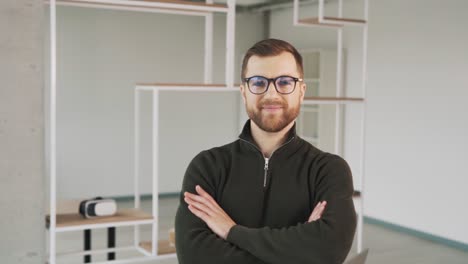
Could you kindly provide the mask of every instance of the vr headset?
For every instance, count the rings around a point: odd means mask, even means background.
[[[117,206],[115,200],[111,199],[104,199],[101,197],[97,197],[92,199],[82,201],[80,204],[79,209],[79,213],[85,217],[86,218],[90,218],[102,216],[111,216],[115,214],[117,210]]]

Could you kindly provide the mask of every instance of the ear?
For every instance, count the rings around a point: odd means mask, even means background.
[[[304,99],[305,95],[306,89],[307,88],[305,83],[303,82],[300,86],[300,102],[302,103]]]
[[[244,85],[245,84],[241,84],[240,87],[240,89],[241,95],[245,106],[246,102],[246,89]]]

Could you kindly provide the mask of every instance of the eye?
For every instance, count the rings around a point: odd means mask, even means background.
[[[263,81],[256,81],[251,85],[258,86],[264,86],[265,84],[265,82]]]
[[[251,81],[249,82],[251,86],[263,87],[266,86],[267,81],[263,78],[259,77],[255,77],[249,80]]]
[[[277,85],[282,86],[284,86],[293,85],[294,81],[295,80],[289,77],[282,77],[277,80]]]

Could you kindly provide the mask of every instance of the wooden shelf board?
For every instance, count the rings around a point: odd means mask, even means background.
[[[191,12],[208,12],[208,11],[185,9],[184,10],[183,6],[191,7],[189,6],[201,7],[199,6],[208,7],[219,8],[223,8],[227,9],[227,6],[222,4],[208,4],[201,2],[196,2],[177,0],[131,0],[134,2],[139,2],[160,3],[177,4],[181,6],[181,8],[176,8],[154,7],[143,6],[137,5],[125,4],[105,3],[95,2],[91,1],[87,2],[72,0],[57,0],[57,4],[68,4],[93,6],[106,7],[104,6],[115,7],[141,8],[155,9],[166,10],[173,10]],[[46,4],[50,1],[46,0]]]
[[[87,219],[78,213],[65,213],[56,215],[56,224],[57,228],[87,225],[100,224],[105,224],[119,222],[139,221],[144,220],[149,220],[153,219],[152,215],[137,209],[122,209],[117,211],[116,215],[105,217],[99,217]],[[50,221],[50,215],[46,215],[46,225],[49,229]]]
[[[366,24],[366,20],[358,19],[345,18],[333,17],[324,17],[325,20],[330,20],[338,22],[348,22],[362,24]]]
[[[70,199],[68,200],[58,200],[56,204],[56,210],[57,214],[69,214],[78,213],[79,211],[79,205],[81,201],[81,200],[76,199],[72,200]],[[50,210],[51,209],[47,208],[46,214],[50,214]],[[50,204],[46,205],[49,206],[49,205]]]
[[[304,100],[308,100],[323,101],[364,101],[364,99],[363,98],[359,98],[343,97],[304,97]]]
[[[168,240],[159,240],[158,243],[158,255],[160,255],[171,254],[176,253],[176,249],[174,245]],[[148,252],[151,253],[152,249],[152,244],[149,240],[149,242],[140,242],[140,247],[141,247]]]
[[[133,0],[136,1],[146,2],[163,3],[178,4],[182,5],[195,6],[217,7],[218,8],[227,8],[227,5],[223,4],[208,4],[204,2],[196,2],[180,0]]]
[[[342,27],[345,25],[343,24],[337,24],[326,22],[320,23],[318,17],[311,17],[313,18],[309,18],[299,19],[299,23],[305,24],[318,25],[330,27]],[[366,24],[366,21],[361,19],[340,18],[338,17],[324,17],[325,21],[326,20],[337,22],[350,23],[362,24]]]
[[[299,19],[299,23],[306,24],[314,25],[318,25],[332,27],[336,27],[338,28],[343,26],[341,25],[334,24],[328,23],[320,23],[317,17],[313,17],[315,18],[311,18]]]

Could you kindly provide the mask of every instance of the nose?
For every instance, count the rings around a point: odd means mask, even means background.
[[[266,91],[264,95],[265,97],[269,97],[273,98],[275,97],[279,97],[279,93],[276,90],[275,86],[274,81],[270,81],[268,85],[267,91]]]

